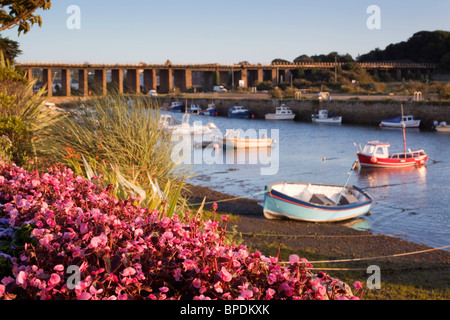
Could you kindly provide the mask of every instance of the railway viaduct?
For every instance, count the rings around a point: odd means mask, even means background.
[[[232,65],[208,64],[174,65],[168,59],[165,64],[92,64],[88,63],[76,64],[52,63],[16,63],[16,65],[27,72],[29,79],[36,78],[40,79],[41,85],[54,88],[56,82],[60,85],[61,95],[66,96],[71,96],[72,87],[77,83],[77,94],[84,96],[94,93],[102,95],[107,92],[109,85],[119,92],[138,93],[155,90],[159,93],[169,93],[176,88],[183,92],[198,88],[212,90],[213,83],[233,87],[251,87],[256,83],[264,81],[271,81],[275,84],[288,80],[295,70],[330,69],[335,71],[338,66],[342,66],[346,63],[336,62],[300,62],[296,63],[280,62],[275,62],[269,65],[255,64],[244,62]],[[419,63],[379,62],[362,62],[358,65],[367,70],[385,70],[396,72],[406,72],[417,71],[424,75],[438,67],[434,64]],[[47,90],[50,97],[54,90]]]

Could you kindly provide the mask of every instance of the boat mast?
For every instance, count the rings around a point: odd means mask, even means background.
[[[403,104],[401,104],[402,121],[403,138],[404,148],[404,152],[406,155],[406,137],[405,128],[406,126],[404,121]]]

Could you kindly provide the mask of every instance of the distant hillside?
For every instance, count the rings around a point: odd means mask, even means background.
[[[361,55],[357,60],[361,62],[378,61],[410,61],[420,63],[435,63],[439,64],[439,70],[449,72],[450,70],[450,32],[446,31],[438,30],[436,31],[421,31],[416,33],[406,41],[389,45],[383,50],[377,48],[366,54]]]

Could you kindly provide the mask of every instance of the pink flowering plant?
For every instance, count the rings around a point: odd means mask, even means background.
[[[156,211],[134,205],[133,199],[127,200],[111,197],[109,188],[103,188],[76,175],[71,169],[60,166],[50,167],[46,173],[29,172],[15,165],[1,164],[0,169],[0,258],[0,299],[9,300],[42,299],[115,300],[146,299],[150,300],[201,299],[240,300],[255,299],[260,300],[283,299],[355,299],[350,288],[344,283],[323,272],[312,273],[308,261],[292,254],[285,265],[275,257],[267,257],[258,252],[252,252],[242,245],[227,244],[224,225],[228,219],[201,221],[198,216],[180,218],[176,215],[169,218]]]

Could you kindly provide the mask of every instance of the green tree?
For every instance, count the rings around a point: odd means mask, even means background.
[[[6,37],[7,38],[2,38],[0,34],[0,51],[3,51],[6,60],[13,62],[17,56],[21,54],[23,52],[19,49],[19,45],[18,42],[17,42]]]
[[[37,23],[40,27],[42,24],[41,16],[34,13],[39,9],[48,10],[51,6],[51,0],[0,0],[0,32],[8,29],[12,29],[18,26],[18,32],[19,36],[23,32],[24,34],[30,31],[31,26]]]

